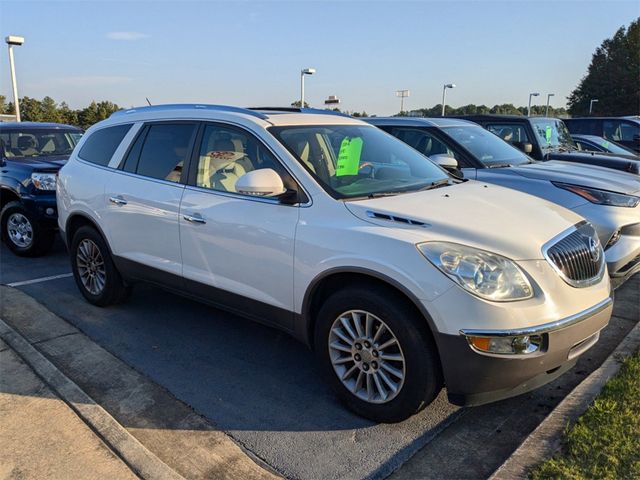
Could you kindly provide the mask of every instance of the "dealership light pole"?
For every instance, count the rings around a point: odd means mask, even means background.
[[[306,68],[301,70],[301,87],[300,104],[300,108],[304,108],[304,83],[305,75],[312,75],[316,73],[316,72],[315,68]]]
[[[23,45],[24,41],[24,37],[14,36],[7,36],[5,40],[8,46],[10,68],[12,83],[15,109],[16,121],[19,122],[21,121],[19,106],[19,102],[15,70],[13,50],[13,46],[19,46]]]
[[[589,111],[589,115],[593,114],[592,113],[593,108],[593,104],[598,102],[600,100],[596,99],[592,99],[590,100]]]
[[[401,106],[400,111],[401,115],[404,110],[404,98],[408,97],[410,95],[410,91],[405,89],[406,90],[400,90],[396,91],[396,96],[401,98]]]
[[[545,117],[548,117],[549,108],[550,104],[550,97],[555,96],[555,94],[553,93],[549,93],[547,96],[547,101],[545,113]]]
[[[531,106],[531,101],[532,97],[541,95],[537,92],[535,92],[529,94],[529,99],[527,112],[527,116],[530,116]]]
[[[442,114],[441,116],[445,117],[445,109],[446,93],[447,89],[452,89],[456,87],[456,86],[457,85],[449,83],[451,84],[446,84],[443,86],[442,105]]]

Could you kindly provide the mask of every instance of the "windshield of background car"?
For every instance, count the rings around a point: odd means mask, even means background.
[[[563,121],[558,119],[546,118],[531,118],[531,124],[540,144],[543,149],[555,149],[560,148],[577,149]]]
[[[409,192],[430,186],[433,182],[446,181],[450,178],[445,171],[401,141],[372,126],[348,125],[324,125],[320,126],[301,126],[273,127],[269,130],[298,160],[318,181],[325,190],[335,198],[340,199],[371,196],[375,194]]]
[[[75,130],[53,129],[27,129],[21,130],[15,129],[7,130],[0,130],[0,139],[4,151],[5,157],[9,158],[16,157],[33,157],[63,155],[70,155],[81,136],[82,132]]]
[[[472,126],[466,126],[464,127],[442,127],[443,132],[449,136],[470,152],[475,158],[488,167],[503,165],[517,165],[531,163],[530,159],[515,148],[491,132],[480,127]]]

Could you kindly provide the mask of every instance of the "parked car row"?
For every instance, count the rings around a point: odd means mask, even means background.
[[[286,331],[314,349],[325,376],[343,402],[358,414],[377,421],[398,422],[425,408],[445,386],[450,401],[460,405],[477,405],[526,392],[561,376],[597,341],[611,314],[613,301],[608,273],[627,276],[640,269],[640,175],[619,171],[633,159],[616,159],[605,168],[559,161],[536,162],[486,130],[464,120],[400,118],[361,120],[309,109],[252,109],[207,105],[165,105],[124,110],[91,127],[79,141],[56,179],[58,226],[69,252],[76,285],[87,301],[101,307],[125,301],[136,282],[149,282]],[[552,124],[551,137],[565,134],[559,124]],[[536,134],[524,128],[530,146]]]

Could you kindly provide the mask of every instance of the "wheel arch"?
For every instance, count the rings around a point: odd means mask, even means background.
[[[422,303],[412,292],[399,282],[379,272],[359,267],[335,268],[324,272],[313,279],[305,293],[302,306],[301,320],[297,328],[296,335],[312,348],[314,344],[314,334],[316,319],[315,315],[323,299],[327,297],[333,286],[341,287],[347,284],[374,285],[387,289],[407,302],[425,321],[425,333],[431,336],[438,351],[439,358],[439,351],[437,330],[431,316]]]
[[[20,195],[13,189],[9,187],[5,186],[0,186],[0,211],[7,204],[13,201],[21,201]]]
[[[87,226],[94,228],[103,238],[111,255],[112,253],[107,237],[102,229],[96,221],[84,212],[74,212],[68,216],[65,224],[65,228],[63,238],[68,248],[70,248],[73,237],[80,227]]]

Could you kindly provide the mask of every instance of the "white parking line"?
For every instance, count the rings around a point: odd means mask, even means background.
[[[73,276],[73,273],[67,273],[63,274],[45,277],[29,280],[11,283],[7,284],[7,286],[12,287],[16,287],[44,282],[58,279],[67,278]]]

